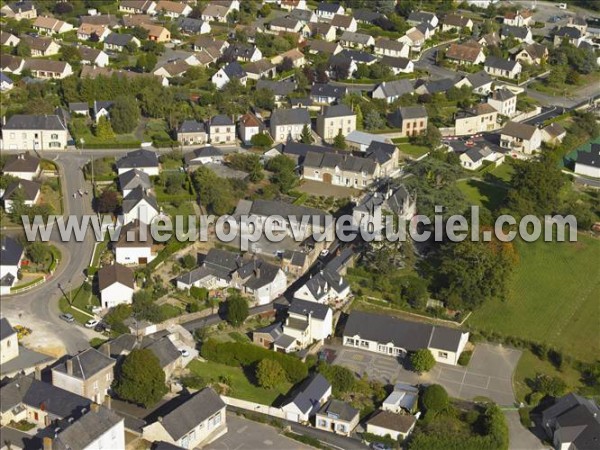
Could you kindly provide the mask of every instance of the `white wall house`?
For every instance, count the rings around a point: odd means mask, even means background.
[[[326,305],[299,299],[294,299],[288,310],[288,316],[282,327],[283,332],[282,336],[273,342],[273,347],[275,351],[282,351],[287,353],[300,350],[308,347],[318,341],[323,341],[333,334],[333,310]]]
[[[2,142],[2,148],[5,150],[64,150],[67,146],[68,131],[57,115],[12,115],[3,127]]]
[[[314,275],[294,293],[294,298],[319,303],[328,304],[332,302],[344,300],[350,293],[350,285],[345,281],[343,277],[336,272],[326,268]]]
[[[12,327],[6,318],[1,317],[0,320],[0,364],[3,364],[18,357],[19,355],[18,334]]]
[[[106,309],[114,307],[120,304],[131,304],[135,286],[134,275],[132,270],[120,264],[117,263],[112,265],[101,268],[97,273],[102,307]]]
[[[294,422],[307,423],[330,398],[332,394],[332,385],[320,374],[315,374],[306,379],[299,387],[295,396],[288,402],[283,405],[281,409],[285,412],[287,420]]]
[[[575,173],[581,175],[587,176],[600,179],[600,144],[592,144],[591,151],[587,152],[580,151],[577,156],[577,159],[575,163]]]
[[[542,139],[542,134],[540,129],[535,126],[523,123],[508,121],[500,133],[500,146],[515,151],[522,152],[526,154],[530,154],[536,151],[541,147]]]

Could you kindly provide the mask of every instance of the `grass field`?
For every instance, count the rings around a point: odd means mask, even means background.
[[[505,197],[507,192],[503,187],[485,182],[481,180],[470,179],[457,182],[457,186],[465,195],[470,204],[482,206],[490,210],[494,210],[501,204]]]
[[[265,389],[258,386],[250,380],[244,370],[238,367],[234,367],[208,361],[203,363],[195,359],[186,367],[193,373],[200,376],[208,382],[219,382],[221,377],[227,378],[230,383],[232,389],[228,395],[232,395],[238,398],[267,405],[272,405],[275,400],[280,396],[285,396],[291,388],[292,384],[288,382],[282,383],[278,387],[270,389]]]
[[[468,323],[478,329],[498,332],[505,335],[535,340],[556,348],[580,360],[591,361],[597,359],[600,352],[600,341],[592,337],[597,336],[600,323],[600,305],[598,301],[600,290],[600,265],[598,264],[600,252],[600,241],[578,234],[578,242],[562,243],[537,241],[533,243],[516,242],[520,260],[510,282],[508,298],[504,301],[492,301],[485,304],[471,316]]]
[[[427,147],[408,143],[400,144],[399,143],[398,147],[401,152],[410,156],[417,158],[425,154],[431,150]]]
[[[507,182],[511,180],[510,179],[513,173],[513,167],[509,164],[505,163],[498,166],[489,173],[501,181]]]

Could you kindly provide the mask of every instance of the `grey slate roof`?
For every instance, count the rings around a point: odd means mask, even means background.
[[[262,79],[257,81],[256,88],[257,90],[262,89],[266,89],[271,91],[274,95],[279,96],[285,96],[291,94],[296,88],[296,83],[287,81],[282,81],[264,80]]]
[[[317,7],[317,11],[322,11],[332,13],[336,13],[339,9],[340,5],[337,3],[320,2]]]
[[[184,155],[184,157],[186,164],[194,164],[196,158],[207,157],[217,157],[224,156],[223,151],[216,147],[212,146],[204,146],[206,147],[197,148],[190,152]]]
[[[534,134],[537,129],[534,125],[532,125],[510,121],[509,120],[501,131],[501,135],[505,135],[522,139],[528,140],[532,138]]]
[[[80,114],[88,114],[90,109],[89,106],[87,102],[70,102],[68,105],[69,111],[72,112]]]
[[[191,34],[195,34],[199,33],[204,23],[204,21],[197,19],[182,16],[177,19],[177,22],[181,30],[187,33]]]
[[[142,340],[141,345],[142,348],[151,350],[158,359],[161,367],[164,368],[180,358],[181,358],[181,354],[177,348],[167,336],[163,336],[160,332],[152,335],[148,335]]]
[[[310,125],[311,122],[309,113],[307,109],[301,108],[284,109],[280,108],[281,109],[275,109],[272,114],[270,120],[271,127],[282,125],[303,124]]]
[[[282,324],[279,322],[275,322],[265,327],[261,328],[255,330],[254,333],[262,333],[270,335],[273,340],[274,340],[280,337],[283,333]]]
[[[196,120],[188,119],[190,120],[184,120],[180,126],[178,130],[179,133],[194,133],[207,132],[204,123]]]
[[[364,51],[351,49],[345,49],[330,59],[333,59],[334,61],[338,58],[354,61],[359,64],[363,63],[368,64],[378,59],[373,55]]]
[[[391,210],[396,214],[400,214],[403,212],[404,202],[407,197],[411,197],[409,193],[404,185],[399,186],[394,192],[388,199],[388,204]]]
[[[508,71],[512,71],[516,66],[518,62],[517,61],[507,60],[500,58],[492,56],[488,56],[485,61],[484,66],[489,67],[495,68]]]
[[[413,83],[411,81],[404,79],[386,82],[382,82],[377,88],[378,89],[380,88],[382,92],[385,97],[401,96],[408,93],[413,93],[414,89]]]
[[[18,114],[10,117],[2,128],[5,130],[65,130],[66,128],[57,115],[24,115]]]
[[[134,36],[130,34],[124,34],[112,32],[105,38],[104,43],[107,44],[116,46],[123,47],[133,40]]]
[[[305,284],[315,299],[319,300],[323,297],[332,289],[339,293],[348,287],[348,284],[337,272],[326,269],[324,269],[307,280]],[[325,317],[328,307],[316,311],[316,317],[322,319]],[[309,311],[311,310],[311,305],[304,305],[301,303],[296,306],[298,313],[303,307]],[[307,303],[315,303],[313,302],[305,302]],[[304,299],[299,301],[304,302]]]
[[[592,144],[590,152],[581,151],[577,153],[577,158],[576,162],[579,164],[583,164],[589,166],[596,167],[600,167],[600,144]]]
[[[305,414],[310,414],[317,411],[321,400],[325,394],[331,387],[330,383],[320,374],[315,374],[306,379],[300,386],[297,393],[289,403],[293,403]]]
[[[402,69],[402,70],[406,69],[411,61],[408,58],[400,57],[383,56],[380,61],[381,64],[387,66],[394,68]]]
[[[234,124],[232,120],[229,116],[225,115],[218,115],[211,118],[210,122],[210,126],[230,126],[234,125]]]
[[[88,446],[96,441],[108,431],[124,420],[124,419],[112,411],[104,407],[99,407],[97,411],[89,411],[62,431],[61,431],[53,442],[53,450],[68,450],[88,448]]]
[[[40,159],[28,152],[18,155],[14,155],[8,159],[4,166],[3,170],[5,173],[10,172],[35,173],[38,169],[40,165]]]
[[[508,25],[503,25],[501,31],[501,35],[507,37],[512,35],[516,38],[521,40],[526,39],[529,33],[529,29],[527,27],[523,27]]]
[[[427,111],[424,106],[420,105],[416,105],[414,106],[400,107],[393,113],[387,118],[393,126],[397,127],[401,127],[403,120],[407,120],[414,119],[424,118],[424,119],[428,117]]]
[[[238,61],[232,61],[223,68],[223,70],[229,79],[238,78],[243,78],[247,76],[246,71],[242,67]]]
[[[41,189],[41,184],[31,181],[24,179],[19,179],[15,181],[8,185],[4,193],[4,199],[11,199],[16,192],[20,190],[23,194],[23,199],[29,201],[34,201]]]
[[[120,169],[123,168],[147,168],[151,167],[153,168],[159,166],[159,161],[157,156],[155,152],[149,150],[143,149],[139,149],[128,153],[116,162],[116,167]]]
[[[491,97],[495,100],[497,100],[503,102],[511,99],[517,96],[514,93],[509,90],[505,88],[504,88],[494,91]]]
[[[354,112],[347,105],[341,104],[339,105],[334,105],[326,107],[322,115],[326,118],[344,117],[354,115]]]
[[[346,41],[363,45],[368,45],[373,38],[371,35],[362,33],[348,31],[344,31],[340,39],[342,41]]]
[[[364,172],[368,174],[373,174],[375,171],[377,166],[375,161],[369,158],[356,157],[348,154],[328,153],[322,153],[308,152],[303,163],[304,167],[329,168],[339,167],[340,169],[358,173],[359,172]]]
[[[423,85],[426,90],[429,94],[433,94],[441,92],[446,92],[452,88],[458,80],[455,78],[445,78],[443,79],[426,81]]]
[[[145,172],[141,171],[137,169],[133,169],[119,175],[119,185],[122,190],[132,190],[138,187],[142,187],[144,189],[148,189],[152,187],[149,175]]]
[[[0,321],[0,340],[3,340],[10,336],[11,336],[17,333],[16,332],[12,327],[7,319],[1,316]]]
[[[324,216],[326,213],[319,209],[287,203],[281,201],[257,199],[252,202],[249,213],[261,216],[265,216],[280,215],[286,218],[289,216],[293,216],[300,220],[303,215],[307,215],[311,216],[315,215],[320,216]]]
[[[353,9],[352,14],[355,19],[360,22],[367,23],[372,23],[376,20],[383,17],[381,13],[374,11],[370,9]]]
[[[289,17],[305,22],[309,22],[312,17],[314,13],[310,10],[301,9],[295,8],[289,13]]]
[[[138,186],[131,191],[123,200],[122,204],[122,208],[124,213],[128,213],[134,209],[143,199],[153,208],[158,212],[160,209],[156,199],[154,196],[148,194],[148,192],[141,187],[143,186]]]
[[[481,87],[492,82],[493,82],[493,78],[486,72],[483,70],[478,72],[466,75],[466,77],[474,90]]]
[[[435,14],[434,13],[426,12],[421,12],[415,11],[410,13],[407,20],[410,22],[416,22],[423,23],[423,22],[427,23],[432,21],[435,16]]]
[[[205,420],[225,407],[223,400],[210,388],[206,388],[197,393],[183,404],[162,418],[161,424],[173,440],[177,441]]]
[[[16,266],[20,261],[23,254],[23,247],[20,242],[13,238],[9,236],[2,236],[0,239],[0,263],[4,266]]]
[[[316,83],[311,86],[311,96],[329,97],[333,98],[340,99],[347,94],[347,88],[340,86],[336,86],[329,84],[322,84]]]
[[[385,343],[391,342],[397,347],[412,351],[430,347],[435,347],[441,350],[456,351],[462,332],[458,330],[448,328],[433,326],[429,324],[406,321],[391,317],[358,311],[353,311],[349,317],[342,335],[350,337],[357,335],[364,339]],[[436,330],[442,328],[441,332]]]
[[[359,411],[346,403],[336,399],[332,399],[323,405],[317,414],[349,422],[358,416]]]
[[[98,373],[115,364],[115,360],[107,356],[94,348],[90,348],[72,357],[71,360],[73,364],[73,371],[72,376],[79,379],[84,380],[88,379],[94,376]],[[66,362],[57,366],[52,369],[62,373],[67,373]]]
[[[298,299],[294,299],[291,303],[287,312],[307,316],[310,314],[313,317],[320,320],[324,320],[330,310],[328,306],[324,304]]]
[[[581,30],[577,28],[573,27],[562,27],[557,31],[555,35],[561,37],[567,37],[571,39],[580,39],[582,36]]]

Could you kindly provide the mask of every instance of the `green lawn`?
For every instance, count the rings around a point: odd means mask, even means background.
[[[488,183],[482,180],[470,179],[468,180],[462,180],[457,183],[457,187],[464,193],[468,201],[472,204],[482,206],[490,210],[496,209],[504,199],[507,191],[500,186]]]
[[[476,328],[543,342],[583,361],[594,361],[600,353],[600,341],[590,337],[597,336],[600,322],[600,309],[598,305],[598,297],[600,290],[600,265],[598,264],[600,252],[600,241],[578,234],[578,242],[564,243],[538,241],[533,243],[516,242],[520,260],[510,281],[508,297],[504,302],[499,300],[486,303],[470,317],[468,323]]]
[[[425,154],[431,150],[425,146],[416,145],[406,143],[408,144],[399,144],[399,150],[403,153],[417,158]]]
[[[272,405],[275,400],[280,396],[286,395],[293,385],[288,382],[283,383],[276,388],[268,389],[264,389],[254,384],[248,377],[241,368],[229,366],[209,361],[205,362],[194,360],[187,367],[191,372],[202,377],[209,382],[219,382],[220,377],[225,377],[231,384],[232,389],[229,394],[241,399],[268,405]]]
[[[99,145],[104,144],[108,145],[113,144],[133,144],[139,141],[133,133],[119,134],[115,134],[114,138],[107,141],[96,136],[92,133],[90,128],[87,124],[85,118],[74,118],[70,126],[70,131],[75,141],[79,143],[82,137],[86,143],[83,145]]]
[[[513,173],[513,167],[509,164],[505,163],[498,166],[490,172],[489,173],[495,177],[502,181],[509,182],[511,177]]]

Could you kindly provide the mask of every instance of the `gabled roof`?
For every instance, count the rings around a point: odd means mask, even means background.
[[[36,8],[34,2],[30,1],[21,1],[12,3],[5,5],[7,6],[14,12],[24,11],[28,11],[35,10]]]
[[[199,33],[205,23],[203,20],[180,16],[177,20],[178,25],[184,32],[193,33]]]
[[[408,433],[417,420],[415,416],[407,414],[395,414],[387,411],[379,410],[366,422],[368,424],[385,429],[404,433]]]
[[[469,82],[472,88],[475,89],[479,88],[493,82],[493,79],[486,71],[482,70],[475,73],[469,74],[465,77]]]
[[[566,133],[566,132],[565,128],[556,122],[554,122],[543,128],[544,133],[545,132],[552,137],[556,137]]]
[[[394,213],[398,215],[402,213],[404,209],[404,203],[407,198],[410,198],[410,194],[404,185],[401,185],[394,191],[387,201],[390,208]]]
[[[196,148],[191,152],[187,153],[184,157],[185,161],[188,165],[190,164],[194,164],[196,159],[206,157],[220,157],[224,155],[223,151],[216,147],[212,146],[204,146],[206,147]]]
[[[52,448],[58,450],[66,450],[87,448],[102,437],[106,433],[124,420],[120,415],[104,407],[99,407],[86,413],[79,419],[71,424],[65,429],[59,432],[52,444]]]
[[[354,18],[351,16],[339,14],[335,14],[332,20],[331,21],[331,25],[335,27],[346,28],[347,28],[351,25]]]
[[[353,116],[354,112],[347,105],[342,104],[338,105],[326,106],[322,115],[322,116],[326,118],[342,117],[349,116]]]
[[[213,117],[212,117],[210,121],[210,126],[225,126],[234,125],[233,121],[229,116],[225,115],[218,115]]]
[[[597,448],[600,441],[600,410],[596,404],[591,400],[585,398],[573,393],[571,393],[557,400],[555,404],[542,412],[542,421],[545,426],[549,426],[554,433],[554,442],[557,442],[558,446],[564,446],[569,443],[569,448],[578,449],[588,449]]]
[[[139,149],[128,153],[116,162],[116,167],[120,169],[123,168],[151,168],[158,167],[159,163],[158,158],[155,152],[149,150],[143,149]]]
[[[280,215],[287,219],[290,215],[299,220],[304,216],[325,216],[325,213],[321,210],[314,208],[302,206],[275,200],[266,200],[258,199],[253,201],[250,207],[249,214],[261,216],[265,216]]]
[[[178,133],[197,133],[206,132],[206,129],[204,123],[193,119],[189,119],[183,121],[178,130]]]
[[[181,354],[175,345],[169,338],[170,337],[159,332],[146,336],[141,343],[141,348],[150,350],[158,358],[160,366],[164,369],[175,361],[181,358]]]
[[[577,158],[576,162],[579,164],[583,164],[589,166],[600,168],[600,144],[592,144],[590,152],[580,151],[577,154]]]
[[[3,168],[4,173],[16,172],[27,173],[36,173],[40,166],[41,159],[28,152],[17,155],[10,156]]]
[[[134,274],[132,270],[118,263],[115,263],[111,265],[100,268],[97,273],[99,290],[101,291],[110,286],[116,283],[119,283],[130,288],[134,289]]]
[[[29,201],[34,201],[40,192],[41,190],[41,184],[31,181],[24,179],[18,179],[8,185],[4,193],[4,199],[12,199],[13,195],[18,191],[22,192],[24,200]]]
[[[41,71],[58,73],[62,73],[71,65],[64,61],[60,61],[40,59],[26,59],[24,68],[33,71]]]
[[[113,248],[151,248],[153,243],[153,238],[146,227],[142,233],[142,227],[137,219],[123,226],[120,232],[118,241],[113,244]]]
[[[481,53],[482,51],[479,45],[476,46],[452,43],[450,47],[446,53],[446,58],[454,59],[462,61],[475,62]]]
[[[152,184],[148,174],[144,172],[137,169],[133,169],[119,175],[119,185],[122,190],[131,190],[141,186],[142,188],[147,189],[151,188]]]
[[[47,51],[50,46],[56,42],[52,38],[48,38],[36,37],[28,35],[21,36],[22,41],[26,42],[32,50],[35,50],[43,52]]]
[[[112,32],[105,38],[104,43],[106,44],[118,46],[122,48],[134,40],[134,36],[130,34],[118,33]]]
[[[381,13],[374,11],[370,9],[353,9],[352,12],[353,17],[358,21],[362,22],[371,23],[383,17]]]
[[[398,51],[402,51],[406,45],[404,43],[394,40],[382,37],[379,37],[375,42],[375,49],[380,48],[388,50]]]
[[[319,320],[324,320],[331,309],[327,305],[320,303],[298,299],[293,299],[287,311],[291,314],[295,314],[314,317]],[[326,274],[328,278],[337,278],[341,280],[340,276],[334,272]],[[317,274],[307,282],[307,286],[312,279],[318,278]],[[324,275],[319,278],[324,281]],[[320,296],[315,297],[319,298]]]
[[[522,139],[528,140],[532,138],[537,129],[537,127],[528,124],[509,121],[505,125],[501,131],[501,135],[505,135]]]
[[[18,69],[24,63],[24,59],[19,57],[3,53],[0,56],[0,69],[10,71],[14,71]]]
[[[270,22],[270,27],[275,27],[294,30],[301,24],[299,19],[291,17],[281,16],[277,17]]]
[[[244,69],[246,73],[250,73],[254,74],[261,75],[268,72],[268,71],[272,70],[277,66],[267,59],[262,59],[255,62],[251,62],[245,65]]]
[[[228,77],[229,79],[238,78],[243,78],[247,76],[247,72],[243,69],[239,62],[235,61],[232,61],[222,68],[222,69]]]
[[[347,93],[347,88],[342,86],[337,86],[330,84],[315,83],[311,87],[311,96],[321,96],[334,98],[339,99],[343,98]]]
[[[326,395],[327,391],[331,389],[331,384],[320,374],[315,374],[305,380],[300,386],[297,393],[289,403],[293,403],[303,414],[309,414],[317,410],[320,404],[320,400]]]
[[[442,78],[444,79],[424,81],[424,84],[421,80],[422,85],[426,90],[429,94],[433,94],[442,92],[446,92],[452,88],[456,84],[457,80],[456,78]]]
[[[24,252],[24,248],[22,244],[17,240],[9,236],[2,236],[0,239],[0,265],[5,266],[13,266],[17,265],[20,261],[22,257]]]
[[[336,3],[320,2],[317,7],[317,11],[329,12],[330,13],[335,13],[339,10],[340,6],[340,4]]]
[[[8,320],[4,317],[0,317],[0,340],[3,340],[11,336],[16,334],[16,332],[10,324]]]
[[[488,56],[485,61],[484,66],[489,67],[495,68],[508,71],[513,71],[517,67],[518,61],[507,60],[500,58],[492,56]]]
[[[453,26],[458,28],[462,28],[467,26],[470,19],[466,17],[460,15],[454,14],[448,14],[443,20],[443,25]]]
[[[556,36],[563,37],[567,37],[571,39],[580,39],[583,35],[580,29],[574,27],[570,27],[566,26],[568,27],[561,27],[555,34]]]
[[[312,18],[314,14],[311,10],[294,8],[296,9],[291,10],[288,16],[294,19],[296,19],[305,22],[309,22]]]
[[[412,93],[414,90],[413,82],[412,81],[404,79],[386,82],[382,82],[376,89],[382,90],[383,95],[387,98],[397,96],[401,96],[405,94]]]
[[[162,418],[161,425],[174,441],[177,441],[211,416],[225,407],[225,403],[215,392],[212,388],[206,388],[194,395],[184,403]]]
[[[279,322],[275,322],[265,327],[254,330],[253,334],[254,333],[261,333],[270,335],[274,340],[281,336],[283,333],[282,324]]]
[[[310,116],[308,110],[304,108],[296,108],[286,109],[280,108],[274,110],[271,115],[270,121],[271,127],[283,125],[300,124],[304,124],[311,125]]]
[[[284,81],[262,80],[262,79],[257,81],[256,88],[257,90],[262,89],[266,89],[271,91],[274,95],[281,96],[285,96],[291,94],[295,90],[297,86],[295,82],[288,81]]]
[[[128,213],[134,209],[141,201],[145,201],[157,212],[161,211],[156,199],[154,196],[149,194],[147,190],[140,185],[131,190],[131,191],[123,200],[122,204],[122,208],[124,213]]]
[[[475,147],[468,150],[463,154],[468,157],[471,161],[476,162],[477,162],[483,159],[492,154],[492,151],[488,148],[490,147],[484,146],[486,147]]]
[[[340,39],[342,41],[346,41],[355,43],[363,45],[368,45],[373,39],[372,35],[367,34],[348,31],[344,31]]]
[[[423,23],[423,22],[427,23],[432,21],[436,16],[434,13],[422,11],[415,11],[410,13],[407,20],[410,22],[416,22]]]
[[[332,399],[322,406],[318,413],[320,415],[334,417],[339,420],[350,422],[359,415],[359,411],[346,403],[336,399]]]
[[[116,360],[107,356],[94,348],[88,348],[88,349],[74,356],[70,359],[72,362],[73,372],[69,375],[82,380],[86,380],[95,376],[95,375],[116,364]],[[67,374],[68,374],[67,370],[66,363],[62,363],[51,370]]]
[[[527,36],[531,33],[528,27],[521,27],[509,25],[503,25],[501,29],[501,36],[505,36],[507,37],[511,35],[517,38],[522,40],[527,38]]]
[[[66,128],[57,115],[27,115],[17,114],[10,117],[7,122],[2,128],[5,130],[55,130],[59,131],[66,130]]]
[[[358,157],[346,154],[332,153],[322,153],[308,152],[303,163],[305,167],[328,168],[332,169],[337,167],[343,170],[356,173],[361,172],[372,175],[375,171],[377,167],[377,162],[369,158]]]
[[[516,96],[513,92],[508,89],[504,88],[496,90],[492,93],[491,98],[498,101],[503,102],[507,101],[516,97]]]

